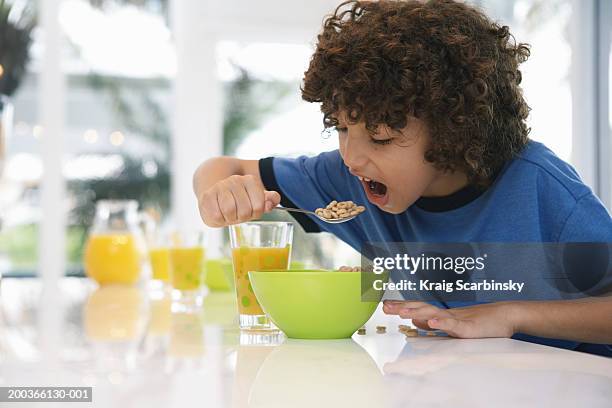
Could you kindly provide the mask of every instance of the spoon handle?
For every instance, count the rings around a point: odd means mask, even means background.
[[[275,206],[277,207],[273,207],[273,210],[280,210],[287,211],[298,212],[308,214],[313,214],[313,212],[311,211],[306,210],[302,209],[285,207],[279,206]]]

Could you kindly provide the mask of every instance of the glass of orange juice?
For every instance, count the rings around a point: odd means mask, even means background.
[[[152,287],[155,289],[165,289],[170,284],[170,271],[171,267],[170,256],[170,242],[168,234],[157,231],[149,237],[148,254],[151,270]]]
[[[140,277],[145,248],[144,238],[138,224],[137,202],[132,200],[99,200],[96,205],[96,213],[93,226],[89,235],[85,250],[84,259],[86,274],[101,285],[110,284],[135,284]]]
[[[173,289],[173,300],[177,301],[185,306],[201,306],[203,298],[203,292],[205,264],[205,234],[201,231],[191,231],[189,232],[177,232],[172,234],[170,238],[170,247],[169,252],[170,266],[169,273],[170,283]]]
[[[168,282],[170,274],[169,275],[170,265],[170,249],[166,247],[157,247],[149,249],[149,259],[151,264],[152,274],[152,279],[162,282]]]
[[[288,269],[293,235],[293,224],[285,222],[249,222],[230,226],[230,235],[235,286],[240,320],[240,328],[248,330],[265,330],[276,329],[263,311],[254,294],[248,275],[248,271],[261,271],[279,269]]]

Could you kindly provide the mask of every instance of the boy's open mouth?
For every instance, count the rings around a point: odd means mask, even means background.
[[[382,205],[386,204],[388,198],[387,195],[387,186],[380,182],[363,177],[359,176],[359,178],[363,185],[369,200],[375,204]]]
[[[384,184],[373,180],[369,180],[367,183],[370,193],[371,193],[376,196],[383,196],[386,194],[387,188]]]

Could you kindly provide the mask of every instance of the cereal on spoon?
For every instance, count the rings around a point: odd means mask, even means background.
[[[357,205],[352,201],[339,201],[333,200],[324,208],[316,208],[315,213],[319,216],[328,219],[340,219],[355,216],[365,211],[365,207]]]

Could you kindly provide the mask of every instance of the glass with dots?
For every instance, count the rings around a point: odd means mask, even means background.
[[[264,222],[249,222],[230,226],[230,238],[232,250],[232,257],[237,301],[240,318],[240,328],[244,330],[277,330],[263,311],[254,294],[248,275],[248,271],[260,271],[284,269],[289,269],[293,232],[293,224],[288,222]]]

